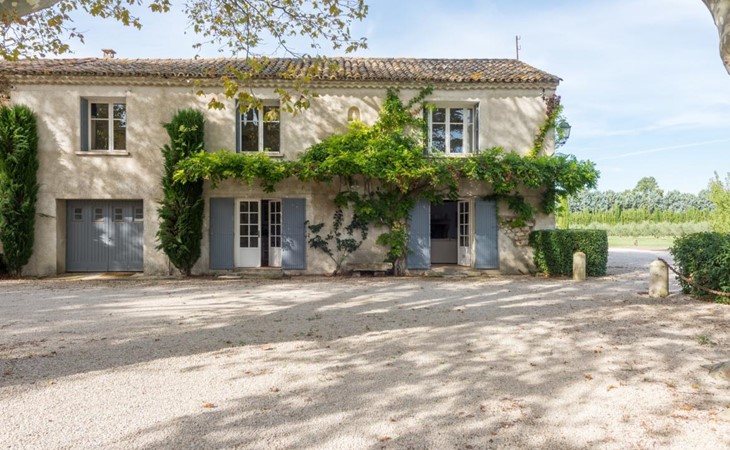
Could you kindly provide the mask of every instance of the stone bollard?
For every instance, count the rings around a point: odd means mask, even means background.
[[[586,278],[586,257],[585,253],[581,252],[576,252],[573,256],[573,280],[580,281],[584,281]]]
[[[649,268],[650,270],[650,277],[649,296],[653,298],[666,298],[669,294],[669,288],[668,284],[669,280],[668,272],[668,268],[661,260],[656,260],[650,264]]]

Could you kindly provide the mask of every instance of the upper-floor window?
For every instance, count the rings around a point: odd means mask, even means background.
[[[280,108],[276,105],[265,105],[261,108],[253,108],[243,112],[237,111],[239,133],[237,147],[239,152],[260,152],[264,151],[277,153],[280,152]]]
[[[122,99],[106,100],[82,99],[81,106],[81,150],[100,151],[124,151],[127,147],[126,137],[127,119],[126,102]]]
[[[476,152],[476,143],[477,139],[476,124],[477,109],[473,106],[444,106],[425,111],[429,130],[429,147],[432,152],[439,152],[447,154],[467,154]]]

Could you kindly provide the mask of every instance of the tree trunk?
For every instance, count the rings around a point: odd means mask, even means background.
[[[50,7],[57,3],[61,0],[18,0],[17,2],[5,1],[0,3],[0,13],[7,14],[13,10],[18,17],[23,17],[28,15]]]
[[[393,275],[396,276],[401,276],[405,275],[406,271],[406,259],[404,256],[396,259],[393,263]]]
[[[719,42],[720,55],[727,71],[730,75],[730,0],[703,0],[712,15],[719,34],[720,44]]]

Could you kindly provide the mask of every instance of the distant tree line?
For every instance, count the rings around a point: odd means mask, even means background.
[[[581,192],[569,198],[568,207],[570,212],[569,219],[571,225],[587,225],[591,223],[601,223],[610,225],[649,222],[667,222],[671,223],[702,222],[709,220],[715,208],[715,204],[710,200],[709,191],[703,190],[697,194],[685,193],[674,190],[665,193],[653,177],[645,177],[640,180],[634,189],[621,192],[589,190]]]

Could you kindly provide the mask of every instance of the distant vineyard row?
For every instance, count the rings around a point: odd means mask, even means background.
[[[586,226],[593,223],[598,223],[610,225],[629,224],[648,222],[661,223],[659,222],[674,223],[689,223],[705,222],[709,221],[712,213],[712,209],[689,209],[676,211],[674,210],[649,209],[645,208],[633,209],[627,209],[613,208],[613,209],[602,211],[591,211],[585,210],[577,212],[570,211],[568,219],[571,227],[578,226]]]

